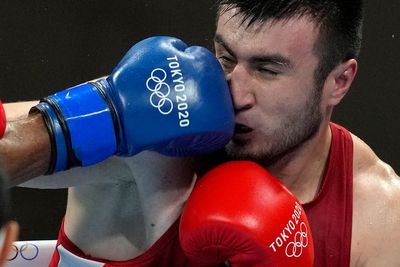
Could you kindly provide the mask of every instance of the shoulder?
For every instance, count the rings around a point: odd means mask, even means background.
[[[391,197],[400,197],[400,186],[400,179],[391,166],[381,160],[366,143],[354,135],[352,137],[354,144],[353,169],[353,178],[355,189],[359,189],[354,193],[367,194],[366,196],[370,196],[370,189],[377,194],[382,194],[382,196]]]
[[[362,262],[361,266],[396,266],[400,265],[400,248],[397,243],[400,242],[400,178],[390,166],[384,162],[373,152],[371,148],[360,139],[353,135],[354,147],[353,178],[354,193],[353,198],[353,215],[352,262]]]

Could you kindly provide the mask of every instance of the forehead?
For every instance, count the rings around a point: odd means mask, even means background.
[[[318,29],[309,17],[296,17],[285,20],[267,21],[262,23],[256,22],[249,26],[247,26],[246,22],[242,23],[243,17],[237,14],[237,10],[233,9],[222,13],[218,16],[216,35],[222,38],[230,48],[238,54],[255,53],[280,54],[288,58],[297,57],[303,57],[309,55],[314,55],[313,48],[318,36]]]

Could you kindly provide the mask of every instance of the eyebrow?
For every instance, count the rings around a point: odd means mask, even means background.
[[[292,69],[293,67],[289,59],[279,54],[270,54],[268,55],[255,55],[250,57],[249,62],[252,64],[270,64],[277,65],[283,67],[287,69]],[[228,51],[231,55],[235,54],[233,51],[225,41],[221,35],[217,34],[214,37],[214,42],[224,47],[224,49]]]
[[[214,37],[214,42],[219,44],[219,45],[223,46],[225,50],[227,50],[231,55],[235,55],[234,54],[232,50],[227,44],[223,38],[220,34],[216,34]]]
[[[279,54],[273,54],[269,55],[253,56],[252,56],[249,61],[253,64],[271,64],[276,65],[282,67],[286,69],[292,69],[293,67],[291,63],[288,59],[283,56]]]

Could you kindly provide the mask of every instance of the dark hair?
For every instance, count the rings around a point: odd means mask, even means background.
[[[4,224],[10,220],[10,209],[9,192],[7,184],[7,180],[6,176],[2,170],[0,168],[0,229]]]
[[[314,50],[319,59],[319,63],[315,75],[317,83],[323,83],[330,72],[340,63],[352,58],[357,58],[361,47],[362,29],[363,5],[362,0],[266,0],[262,1],[252,0],[217,0],[218,12],[224,12],[234,8],[238,8],[238,15],[243,17],[242,23],[246,23],[248,27],[256,22],[264,22],[272,20],[283,20],[298,17],[309,16],[316,24],[320,29],[318,40],[315,45]]]

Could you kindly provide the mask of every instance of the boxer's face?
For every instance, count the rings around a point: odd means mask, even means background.
[[[307,18],[297,18],[286,21],[268,22],[261,24],[255,24],[246,29],[246,24],[241,24],[242,16],[233,16],[235,9],[221,14],[218,20],[215,41],[216,54],[224,69],[230,86],[236,113],[236,126],[234,138],[227,147],[228,153],[234,158],[250,158],[257,161],[269,161],[278,159],[306,141],[317,131],[322,119],[321,111],[321,89],[315,86],[314,72],[319,62],[312,48],[319,32]]]

